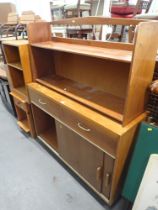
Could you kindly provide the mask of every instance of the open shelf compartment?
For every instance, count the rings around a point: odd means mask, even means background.
[[[13,63],[8,63],[8,66],[10,66],[15,68],[21,71],[23,71],[22,66],[20,62],[15,62]]]
[[[19,48],[16,46],[14,46],[5,44],[3,45],[6,58],[7,62],[8,65],[13,67],[17,69],[22,71],[22,67],[20,59]]]
[[[44,49],[36,47],[32,47],[32,54],[34,58],[34,64],[35,80],[41,84],[49,88],[57,91],[95,110],[111,117],[121,122],[123,118],[125,99],[130,67],[129,63],[108,60],[100,58],[96,58],[88,56],[80,55],[64,52],[60,52],[48,49]],[[44,59],[38,59],[42,57]]]
[[[16,105],[15,106],[18,120],[17,123],[19,127],[27,133],[31,132],[30,131],[29,123],[28,120],[26,112],[22,109]]]
[[[42,140],[45,144],[47,144],[51,147],[56,151],[58,151],[57,136],[56,132],[55,119],[37,107],[38,106],[32,105],[33,116],[34,118],[35,127],[38,138]]]
[[[11,84],[12,88],[11,86],[13,92],[15,92],[20,95],[24,98],[24,97],[26,98],[27,97],[27,93],[24,79],[23,72],[16,69],[16,68],[9,66],[9,75],[11,79]]]

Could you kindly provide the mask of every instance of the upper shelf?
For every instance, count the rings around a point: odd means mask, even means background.
[[[19,47],[19,46],[28,44],[28,40],[4,40],[3,43],[5,45],[9,45],[17,47]]]
[[[46,41],[48,42],[44,42],[31,44],[31,46],[47,49],[53,50],[66,52],[84,55],[93,57],[97,57],[99,58],[112,60],[119,61],[123,62],[130,63],[132,59],[132,51],[123,49],[114,49],[110,48],[100,47],[91,46],[68,43],[52,41]]]
[[[22,71],[23,71],[22,66],[20,62],[16,62],[12,63],[8,63],[8,66],[10,66]]]

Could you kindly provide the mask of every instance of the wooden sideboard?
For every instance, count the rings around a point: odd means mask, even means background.
[[[139,122],[145,118],[145,114],[141,115],[133,121],[124,127],[118,123],[87,107],[57,92],[37,83],[32,83],[28,85],[29,94],[31,102],[36,132],[39,139],[50,148],[71,168],[109,204],[113,203],[119,194],[122,174],[129,151],[133,141],[133,138]]]
[[[33,115],[36,136],[46,145],[67,165],[79,176],[101,197],[111,206],[120,194],[122,184],[124,175],[124,170],[134,141],[134,137],[139,124],[145,117],[145,107],[148,95],[147,90],[153,75],[157,50],[158,42],[155,38],[158,32],[158,26],[157,22],[143,22],[135,20],[130,21],[131,25],[137,26],[134,42],[131,44],[69,39],[65,38],[51,37],[51,24],[46,22],[36,23],[32,23],[28,25],[29,50],[31,63],[32,77],[26,83],[26,78],[21,76],[26,73],[22,70],[26,64],[19,68],[19,56],[16,51],[19,46],[14,46],[4,43],[4,48],[7,59],[12,85],[12,94],[17,99],[23,95],[17,97],[17,90],[27,84],[28,96],[24,98],[27,103],[31,102],[31,108]],[[118,24],[129,25],[129,20],[125,20],[91,17],[93,18],[87,18],[58,21],[54,21],[52,24],[66,24],[71,23],[71,25],[108,24]],[[31,75],[29,65],[26,69],[28,75]],[[25,110],[23,103],[20,109]],[[13,60],[9,60],[11,55]]]
[[[33,83],[28,84],[29,97],[32,104],[32,109],[36,133],[39,139],[50,148],[77,174],[96,192],[110,205],[115,201],[120,192],[124,174],[124,169],[131,150],[137,128],[139,124],[145,117],[145,107],[147,99],[147,90],[153,75],[157,50],[158,42],[155,38],[158,31],[158,27],[157,22],[149,22],[137,23],[133,20],[134,25],[138,24],[134,42],[131,44],[69,39],[67,38],[51,37],[51,30],[50,23],[41,23],[29,24],[28,29],[28,35],[30,46],[30,55],[32,67]],[[72,20],[71,24],[91,24],[91,18],[85,18]],[[96,19],[95,24],[115,23],[113,19],[107,19],[99,18],[100,22]],[[64,24],[64,21],[56,21],[52,24],[60,23]]]

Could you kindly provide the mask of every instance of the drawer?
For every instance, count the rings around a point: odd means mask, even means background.
[[[107,131],[106,129],[95,122],[76,112],[69,109],[63,105],[62,109],[63,115],[63,121],[65,125],[66,125],[74,131],[84,138],[85,138],[90,142],[96,145],[103,150],[112,156],[116,156],[117,145],[118,143],[119,137],[117,134]]]
[[[120,136],[114,132],[111,131],[107,129],[99,123],[97,123],[97,119],[95,119],[95,111],[94,114],[94,120],[90,119],[91,118],[86,117],[85,113],[91,110],[80,104],[73,101],[66,97],[40,85],[35,83],[31,83],[33,84],[28,86],[30,98],[32,103],[40,108],[44,111],[51,115],[53,117],[61,122],[66,126],[94,145],[113,157],[117,156],[116,155],[117,146],[119,141]]]
[[[29,94],[31,102],[35,105],[40,108],[47,113],[52,116],[56,118],[60,118],[61,114],[60,109],[60,104],[53,100],[48,97],[42,93],[36,90],[29,87]]]

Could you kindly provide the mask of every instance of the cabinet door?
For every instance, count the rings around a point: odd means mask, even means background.
[[[56,122],[56,124],[58,140],[59,153],[62,158],[77,172],[87,181],[96,189],[101,192],[102,173],[103,163],[104,153],[100,150],[91,144],[86,140],[71,130],[66,127],[62,124],[58,122]]]
[[[109,199],[110,195],[111,187],[112,179],[113,171],[114,163],[114,159],[108,155],[106,154],[104,154],[104,166],[103,177],[102,192],[103,193],[105,197]]]

